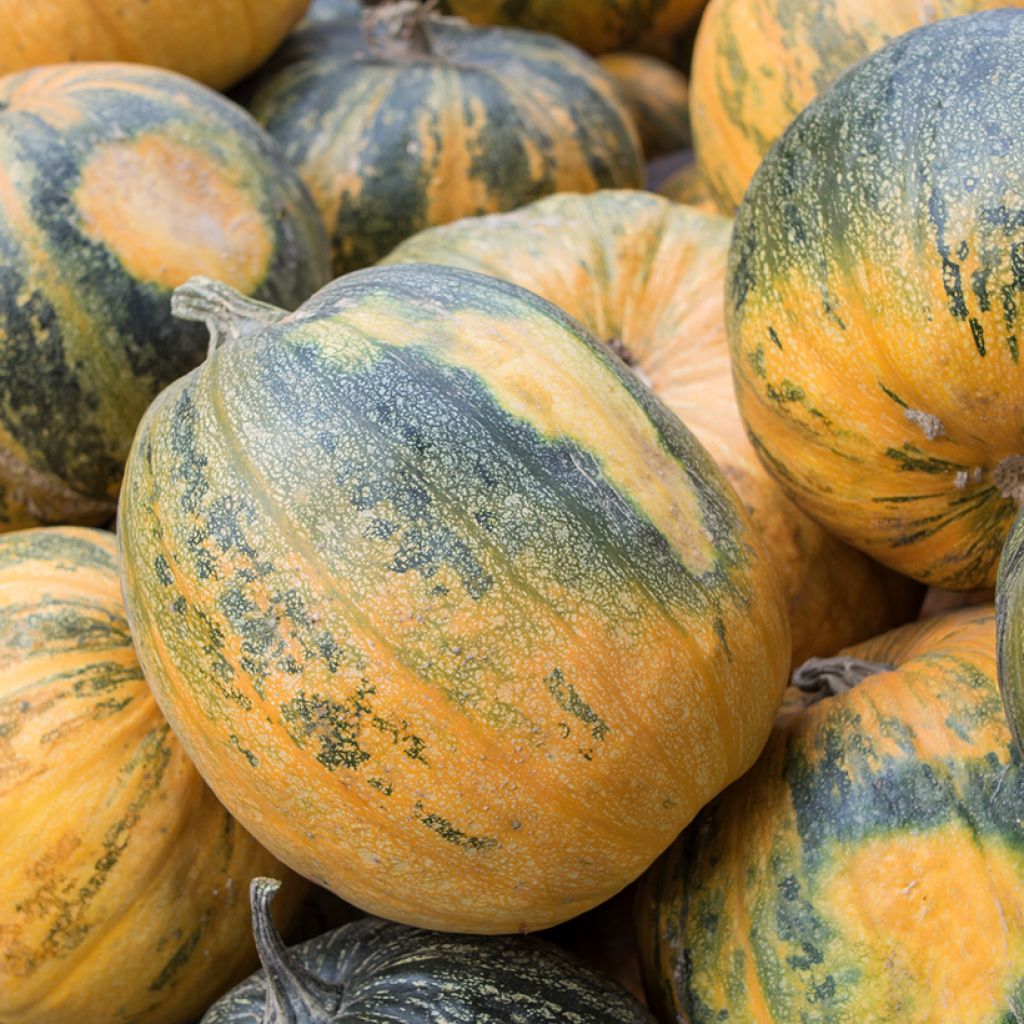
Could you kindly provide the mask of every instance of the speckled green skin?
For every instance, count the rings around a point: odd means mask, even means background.
[[[1000,560],[996,591],[998,671],[1000,688],[1009,725],[1018,749],[1024,754],[1024,513],[1017,518],[1006,541]]]

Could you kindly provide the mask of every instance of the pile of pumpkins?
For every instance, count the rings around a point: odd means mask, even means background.
[[[1024,4],[769,0],[430,0],[214,0],[65,0],[7,6],[0,63],[0,1024],[293,1024],[352,1021],[674,1024],[1017,1021],[1024,1009],[1024,517],[1024,228]],[[691,145],[695,156],[658,194],[643,190],[645,162]]]

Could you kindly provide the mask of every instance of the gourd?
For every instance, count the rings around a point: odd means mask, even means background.
[[[201,281],[177,294],[179,313],[206,319],[223,342],[203,366],[164,390],[141,423],[127,467],[118,523],[126,604],[144,672],[173,728],[220,799],[258,839],[296,870],[365,910],[411,924],[471,932],[527,931],[555,924],[603,901],[635,878],[706,801],[753,762],[779,704],[790,648],[782,599],[751,525],[709,457],[680,423],[573,320],[531,292],[482,275],[434,266],[393,266],[361,271],[334,281],[291,315]]]

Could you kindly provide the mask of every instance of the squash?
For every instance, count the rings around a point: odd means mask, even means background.
[[[1024,185],[1024,11],[1007,9],[939,22],[903,36],[850,71],[805,111],[764,160],[738,212],[731,251],[726,312],[739,405],[750,436],[770,472],[802,508],[838,536],[901,572],[947,589],[974,589],[994,584],[997,556],[1024,494],[1024,374],[1018,340],[1024,219],[1015,214]]]
[[[513,25],[555,34],[592,53],[599,54],[651,39],[658,40],[678,34],[700,11],[706,0],[442,0],[441,9],[464,18],[477,25]]]
[[[0,22],[5,26],[0,38],[0,75],[66,61],[120,61],[159,66],[181,72],[219,90],[228,87],[262,64],[303,13],[309,0],[205,0],[201,3],[186,4],[169,0],[0,0]]]
[[[172,72],[130,65],[74,64],[38,69],[0,79],[0,151],[5,169],[0,197],[0,241],[4,270],[0,278],[0,531],[45,522],[103,524],[114,514],[122,467],[138,420],[158,390],[199,363],[206,349],[202,330],[170,318],[170,291],[196,273],[218,274],[243,291],[294,306],[328,279],[327,245],[317,214],[298,179],[249,115],[213,92]]]
[[[797,675],[805,687],[824,683],[822,700],[780,722],[756,766],[687,831],[645,878],[639,907],[649,993],[661,1020],[705,1024],[725,1020],[761,1024],[808,1021],[990,1024],[1019,1016],[1024,960],[1024,769],[1011,747],[995,681],[995,626],[990,606],[902,628]]]
[[[806,0],[712,0],[702,18],[693,55],[690,106],[695,153],[700,170],[722,210],[735,211],[762,158],[795,117],[847,69],[895,38],[916,27],[942,19],[1002,7],[1024,7],[1020,0],[837,0],[816,4]]]
[[[659,186],[658,193],[676,203],[687,205],[708,214],[726,215],[724,211],[720,208],[709,187],[701,176],[696,164],[693,160],[689,160]]]
[[[999,683],[1008,722],[1018,751],[1024,754],[1024,627],[1024,577],[1021,572],[1024,561],[1024,512],[1017,519],[1007,539],[1000,559],[996,590],[998,670]]]
[[[486,938],[429,932],[378,919],[366,918],[289,949],[282,942],[268,911],[279,882],[265,878],[252,882],[253,931],[264,969],[219,1000],[203,1018],[201,1024],[257,1024],[273,1020],[318,1024],[434,1024],[441,1021],[480,1024],[655,1024],[642,1005],[592,968],[550,943],[527,937]]]
[[[441,930],[498,933],[547,927],[594,906],[637,877],[703,804],[754,761],[781,697],[790,645],[783,604],[752,528],[708,456],[683,426],[576,322],[531,292],[482,275],[434,266],[391,266],[354,273],[327,286],[291,316],[208,283],[179,291],[179,312],[207,319],[224,343],[207,363],[163,392],[140,425],[126,471],[119,521],[126,603],[141,663],[158,700],[207,782],[249,830],[297,871],[371,913]]]
[[[746,505],[772,559],[786,596],[792,636],[794,666],[814,654],[829,654],[844,644],[864,639],[915,616],[921,589],[837,541],[796,509],[761,465],[746,437],[736,404],[722,311],[722,296],[731,225],[724,218],[709,216],[647,193],[621,191],[549,197],[512,214],[470,219],[424,232],[400,245],[386,262],[446,264],[502,277],[555,302],[615,349],[706,447]]]
[[[277,142],[309,188],[331,236],[337,275],[377,262],[401,240],[426,227],[466,216],[510,209],[552,192],[642,184],[642,163],[635,129],[612,84],[596,63],[559,39],[510,29],[474,29],[457,20],[427,16],[417,3],[399,3],[367,13],[364,27],[349,17],[321,23],[293,35],[253,87],[249,107]]]
[[[0,536],[0,854],[0,1019],[7,1024],[177,1024],[195,1018],[215,997],[253,968],[256,950],[244,937],[247,913],[245,890],[252,876],[283,868],[235,823],[198,776],[155,704],[135,657],[120,596],[115,537],[110,533],[78,528],[42,528]],[[303,887],[294,879],[280,918],[288,921]]]
[[[688,85],[685,76],[666,61],[644,53],[614,52],[599,57],[598,64],[614,81],[621,99],[637,127],[644,156],[648,160],[686,148],[690,145],[688,106]]]

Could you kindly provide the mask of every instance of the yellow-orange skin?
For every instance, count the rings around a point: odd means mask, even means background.
[[[926,23],[994,8],[1022,6],[1019,0],[817,0],[711,0],[701,20],[692,60],[690,107],[694,149],[700,170],[722,210],[734,211],[766,152],[799,113],[843,71],[898,36]]]
[[[722,303],[731,226],[728,220],[645,193],[617,189],[586,196],[567,194],[550,197],[510,214],[470,219],[424,232],[401,244],[385,262],[428,262],[458,266],[510,280],[556,303],[620,352],[658,396],[691,429],[719,465],[750,513],[786,596],[792,637],[792,665],[912,619],[920,599],[920,588],[841,543],[801,512],[769,476],[748,440],[736,405]]]
[[[0,74],[66,61],[120,61],[155,65],[175,70],[221,90],[235,83],[262,63],[304,13],[309,0],[205,0],[188,4],[167,0],[0,0],[0,23],[5,27],[0,37]]]
[[[7,534],[0,538],[0,823],[0,1020],[5,1024],[175,1024],[196,1018],[215,997],[254,968],[256,957],[248,926],[248,882],[257,875],[288,877],[281,921],[287,921],[303,886],[230,818],[188,760],[155,703],[136,660],[120,595],[114,535],[82,528],[49,528]]]

